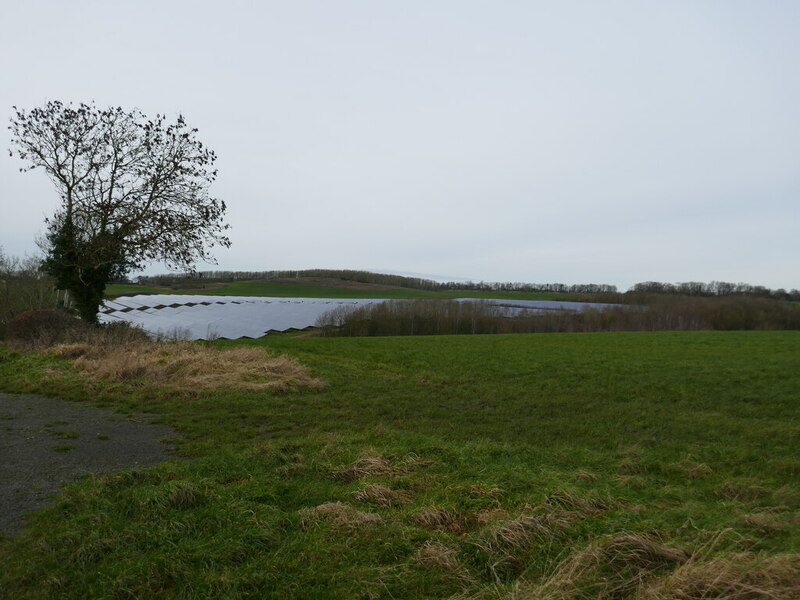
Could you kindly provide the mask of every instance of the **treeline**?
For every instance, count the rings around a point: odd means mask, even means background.
[[[43,308],[54,308],[57,304],[56,292],[53,280],[40,272],[39,267],[41,261],[35,258],[20,259],[7,256],[0,247],[0,338],[4,335],[6,325],[13,316],[25,311]]]
[[[362,283],[432,291],[456,290],[467,291],[531,292],[535,293],[548,292],[560,294],[594,296],[583,300],[630,303],[643,294],[679,295],[693,297],[743,296],[781,300],[800,301],[800,290],[770,289],[763,286],[716,281],[708,283],[700,282],[666,283],[652,281],[637,283],[625,293],[620,293],[615,285],[590,283],[582,284],[507,282],[439,282],[428,279],[355,270],[308,269],[304,270],[239,271],[207,271],[191,273],[165,274],[138,277],[141,284],[166,287],[177,286],[191,287],[208,283],[227,283],[241,281],[311,278],[329,278]]]
[[[568,294],[610,294],[617,293],[617,287],[609,284],[574,284],[570,285],[561,283],[533,283],[511,282],[469,282],[455,282],[441,283],[438,289],[445,290],[484,291],[519,292],[550,292]]]
[[[527,311],[510,317],[502,307],[479,301],[464,302],[445,300],[397,300],[354,308],[341,307],[322,316],[317,323],[323,336],[366,336],[525,333],[698,330],[800,330],[800,306],[771,299],[744,297],[675,297],[661,296],[661,300],[648,306],[619,306],[600,310],[589,308],[581,312],[561,310],[542,312]]]
[[[308,269],[304,270],[239,271],[207,271],[191,273],[173,274],[164,274],[139,277],[139,282],[146,285],[170,286],[183,285],[190,285],[200,283],[229,283],[239,281],[265,281],[281,279],[318,278],[330,278],[363,283],[426,290],[435,290],[440,289],[440,283],[426,279],[353,270]]]
[[[636,283],[629,292],[642,293],[676,295],[681,295],[694,297],[745,296],[783,300],[800,301],[800,290],[796,289],[789,291],[782,289],[773,290],[762,286],[755,286],[744,283],[735,283],[715,281],[708,283],[699,282],[669,283],[651,282]]]
[[[616,286],[605,284],[579,284],[547,283],[541,284],[517,282],[439,282],[428,279],[353,270],[310,269],[306,270],[238,271],[210,271],[176,274],[164,274],[140,277],[139,282],[143,284],[168,287],[181,285],[190,286],[202,283],[227,283],[242,281],[311,278],[329,278],[362,283],[432,291],[458,290],[471,291],[537,292],[552,292],[570,294],[593,294],[618,292]]]

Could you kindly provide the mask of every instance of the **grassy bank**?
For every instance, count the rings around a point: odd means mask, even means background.
[[[240,281],[228,283],[211,283],[204,286],[183,287],[179,286],[167,287],[142,286],[130,284],[109,284],[106,289],[106,297],[142,294],[184,294],[285,297],[332,298],[382,298],[393,299],[438,298],[446,299],[463,297],[476,298],[503,298],[525,300],[543,300],[567,296],[563,293],[549,292],[510,292],[471,290],[445,290],[435,291],[407,288],[392,288],[364,285],[360,288],[331,286],[314,283],[286,283],[266,281]]]
[[[800,400],[800,335],[796,332],[685,332],[402,338],[302,339],[278,336],[250,342],[216,342],[214,347],[258,346],[294,357],[328,386],[278,391],[159,389],[134,378],[119,382],[82,378],[68,360],[0,350],[0,385],[6,391],[33,391],[159,414],[186,437],[180,451],[197,459],[114,476],[90,478],[70,487],[52,507],[36,514],[20,537],[2,541],[0,587],[12,597],[339,598],[674,598],[793,597],[797,594],[800,503]],[[768,595],[733,596],[748,589],[770,591]]]

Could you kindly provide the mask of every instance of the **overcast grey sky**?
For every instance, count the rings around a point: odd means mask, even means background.
[[[88,101],[174,116],[181,111],[204,143],[217,152],[220,177],[211,192],[228,203],[232,248],[216,252],[221,270],[348,268],[409,272],[491,281],[614,283],[624,288],[638,281],[741,281],[773,287],[800,288],[800,2],[795,0],[579,1],[355,1],[209,2],[30,1],[0,0],[0,114],[8,121],[14,105],[31,108],[49,100]],[[0,245],[11,255],[33,253],[44,219],[58,205],[57,193],[43,172],[18,173],[21,162],[5,153],[0,161]],[[0,144],[8,149],[9,133],[2,128]]]

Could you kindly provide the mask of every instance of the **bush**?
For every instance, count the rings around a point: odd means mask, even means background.
[[[27,311],[16,316],[7,324],[5,340],[11,346],[26,350],[40,350],[58,346],[89,346],[96,349],[114,347],[127,347],[152,341],[148,334],[141,328],[122,322],[100,325],[91,325],[64,310],[56,309],[44,309]]]
[[[6,255],[0,247],[0,338],[2,338],[7,322],[17,314],[31,310],[57,307],[57,299],[53,280],[38,271],[39,261],[33,257],[22,260]]]
[[[23,312],[13,317],[6,325],[5,340],[15,346],[28,347],[37,347],[48,346],[73,340],[77,336],[85,333],[90,327],[76,317],[62,310],[56,309],[37,309]]]

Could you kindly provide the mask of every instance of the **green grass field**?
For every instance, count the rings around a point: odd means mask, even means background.
[[[769,586],[772,594],[739,598],[796,598],[800,566],[800,332],[665,332],[641,333],[330,339],[275,336],[255,341],[215,342],[215,346],[258,345],[295,357],[329,385],[321,390],[198,393],[154,389],[136,382],[82,381],[66,361],[0,348],[0,389],[91,400],[123,410],[155,412],[185,436],[180,452],[195,459],[111,476],[90,477],[68,488],[50,507],[36,513],[20,536],[0,542],[0,588],[10,598],[542,598],[735,598],[715,592],[742,573],[740,585]],[[695,585],[691,596],[674,592],[684,579]]]
[[[268,282],[262,281],[244,281],[225,284],[210,284],[204,288],[176,289],[123,284],[112,284],[107,286],[106,293],[107,297],[153,293],[154,294],[184,294],[283,297],[331,298],[380,298],[395,299],[418,298],[500,298],[532,300],[552,299],[565,296],[554,292],[508,292],[451,290],[437,291],[430,291],[407,288],[385,289],[357,289],[316,285]]]

